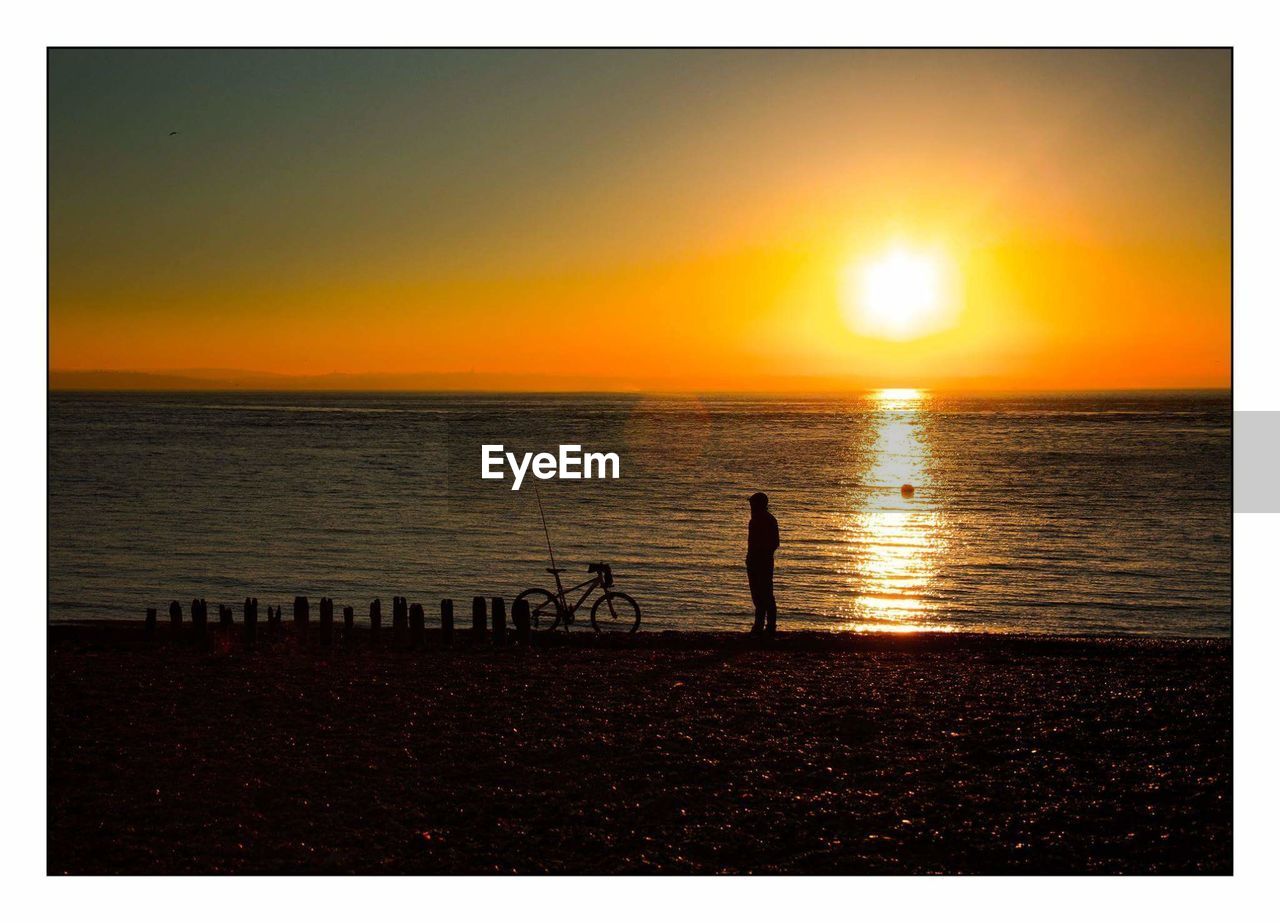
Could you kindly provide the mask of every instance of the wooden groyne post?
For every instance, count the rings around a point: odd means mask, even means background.
[[[352,606],[346,606],[343,608],[344,628],[344,642],[350,644],[354,637],[354,610]]]
[[[322,596],[320,603],[320,613],[319,617],[320,635],[321,644],[327,645],[331,644],[333,629],[333,599]]]
[[[522,647],[528,647],[531,642],[531,616],[529,604],[527,599],[518,599],[513,603],[512,612],[512,619],[515,627],[518,644]]]
[[[482,596],[475,596],[473,600],[472,625],[472,641],[477,644],[483,643],[486,632],[486,602]]]
[[[294,602],[293,618],[296,631],[300,638],[305,638],[309,627],[309,601],[307,597],[303,596],[296,596]]]
[[[395,643],[399,646],[404,646],[408,633],[408,606],[406,597],[395,596],[393,600],[393,630]]]
[[[192,623],[195,634],[197,638],[201,638],[206,634],[207,622],[207,613],[206,600],[198,598],[192,600]]]
[[[452,599],[443,599],[441,602],[441,631],[442,643],[447,646],[452,644],[454,627],[454,608]]]
[[[230,628],[233,624],[233,616],[231,607],[219,603],[219,623],[222,628]]]
[[[175,631],[181,628],[182,618],[182,606],[175,600],[169,604],[169,616],[171,628]]]
[[[421,604],[415,603],[409,607],[410,635],[411,643],[416,649],[425,645],[425,613]]]
[[[149,608],[146,610],[145,633],[148,638],[154,637],[157,625],[157,610],[154,608]]]
[[[495,646],[506,646],[506,618],[505,603],[502,597],[492,597],[493,642]]]
[[[370,605],[371,640],[376,641],[381,628],[381,606],[380,599],[374,599]]]
[[[246,598],[244,602],[243,617],[243,633],[245,647],[250,649],[254,647],[256,639],[258,616],[258,600],[254,598]]]

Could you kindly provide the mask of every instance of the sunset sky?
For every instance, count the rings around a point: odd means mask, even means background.
[[[229,369],[290,375],[460,373],[535,389],[571,377],[582,386],[752,390],[847,387],[1100,388],[1228,386],[1230,373],[1230,55],[1228,51],[972,52],[65,51],[49,53],[50,363],[53,371]]]

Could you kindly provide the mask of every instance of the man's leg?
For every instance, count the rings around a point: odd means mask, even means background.
[[[771,564],[766,577],[767,583],[765,588],[767,624],[767,631],[770,635],[776,632],[777,610],[776,598],[774,594],[773,579],[773,569]]]
[[[748,566],[748,578],[755,615],[752,633],[759,633],[764,630],[767,610],[767,597],[765,596],[766,588],[761,585],[760,573],[758,569]]]

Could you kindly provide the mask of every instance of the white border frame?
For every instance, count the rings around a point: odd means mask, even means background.
[[[1237,409],[1280,409],[1280,382],[1268,351],[1280,330],[1280,277],[1273,252],[1280,205],[1280,138],[1273,115],[1280,64],[1263,4],[1078,2],[1064,7],[1010,2],[919,2],[897,5],[650,2],[629,8],[587,2],[429,6],[399,2],[273,4],[232,0],[213,6],[155,2],[27,5],[10,10],[1,84],[6,112],[4,246],[11,294],[3,348],[4,399],[16,432],[5,454],[6,498],[15,515],[3,538],[9,585],[9,665],[3,676],[8,742],[4,790],[8,796],[3,862],[9,912],[39,918],[168,919],[226,922],[227,915],[324,920],[403,912],[462,918],[496,911],[526,920],[650,920],[655,912],[691,919],[775,920],[804,913],[907,919],[1037,919],[1078,921],[1080,917],[1175,920],[1250,919],[1263,913],[1277,826],[1274,728],[1276,627],[1274,548],[1280,547],[1280,516],[1235,516],[1236,781],[1235,879],[867,879],[470,881],[211,879],[45,879],[45,722],[44,633],[34,616],[45,611],[45,335],[45,49],[46,45],[658,44],[1039,45],[1235,45],[1234,399]]]

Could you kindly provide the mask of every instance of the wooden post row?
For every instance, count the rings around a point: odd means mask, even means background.
[[[410,638],[415,647],[425,645],[425,612],[421,604],[409,605],[406,597],[393,597],[393,622],[400,642]],[[518,643],[528,646],[531,632],[528,601],[519,599],[512,607],[512,621]],[[473,597],[472,616],[472,636],[475,641],[484,641],[488,628],[489,607],[483,597]],[[256,640],[259,617],[259,600],[248,596],[244,602],[244,641],[250,648]],[[507,631],[505,603],[502,597],[492,597],[493,642],[500,645],[506,643]],[[455,626],[453,599],[442,599],[441,604],[441,640],[444,645],[452,644]],[[294,602],[293,622],[301,635],[309,629],[310,605],[307,596],[296,596]],[[322,640],[329,641],[332,635],[334,606],[332,598],[322,597],[320,603],[320,631]],[[191,621],[196,634],[203,635],[207,627],[207,600],[194,597],[191,607]],[[346,605],[343,609],[344,639],[349,642],[354,639],[354,608]],[[370,631],[376,634],[381,628],[381,599],[374,599],[370,605]],[[282,607],[267,607],[266,622],[269,634],[273,636],[281,621]],[[182,625],[183,613],[180,603],[174,600],[169,603],[168,611],[171,628],[176,629]],[[232,607],[219,604],[219,623],[224,626],[235,625]],[[145,629],[149,637],[154,634],[157,623],[157,609],[147,608]]]

